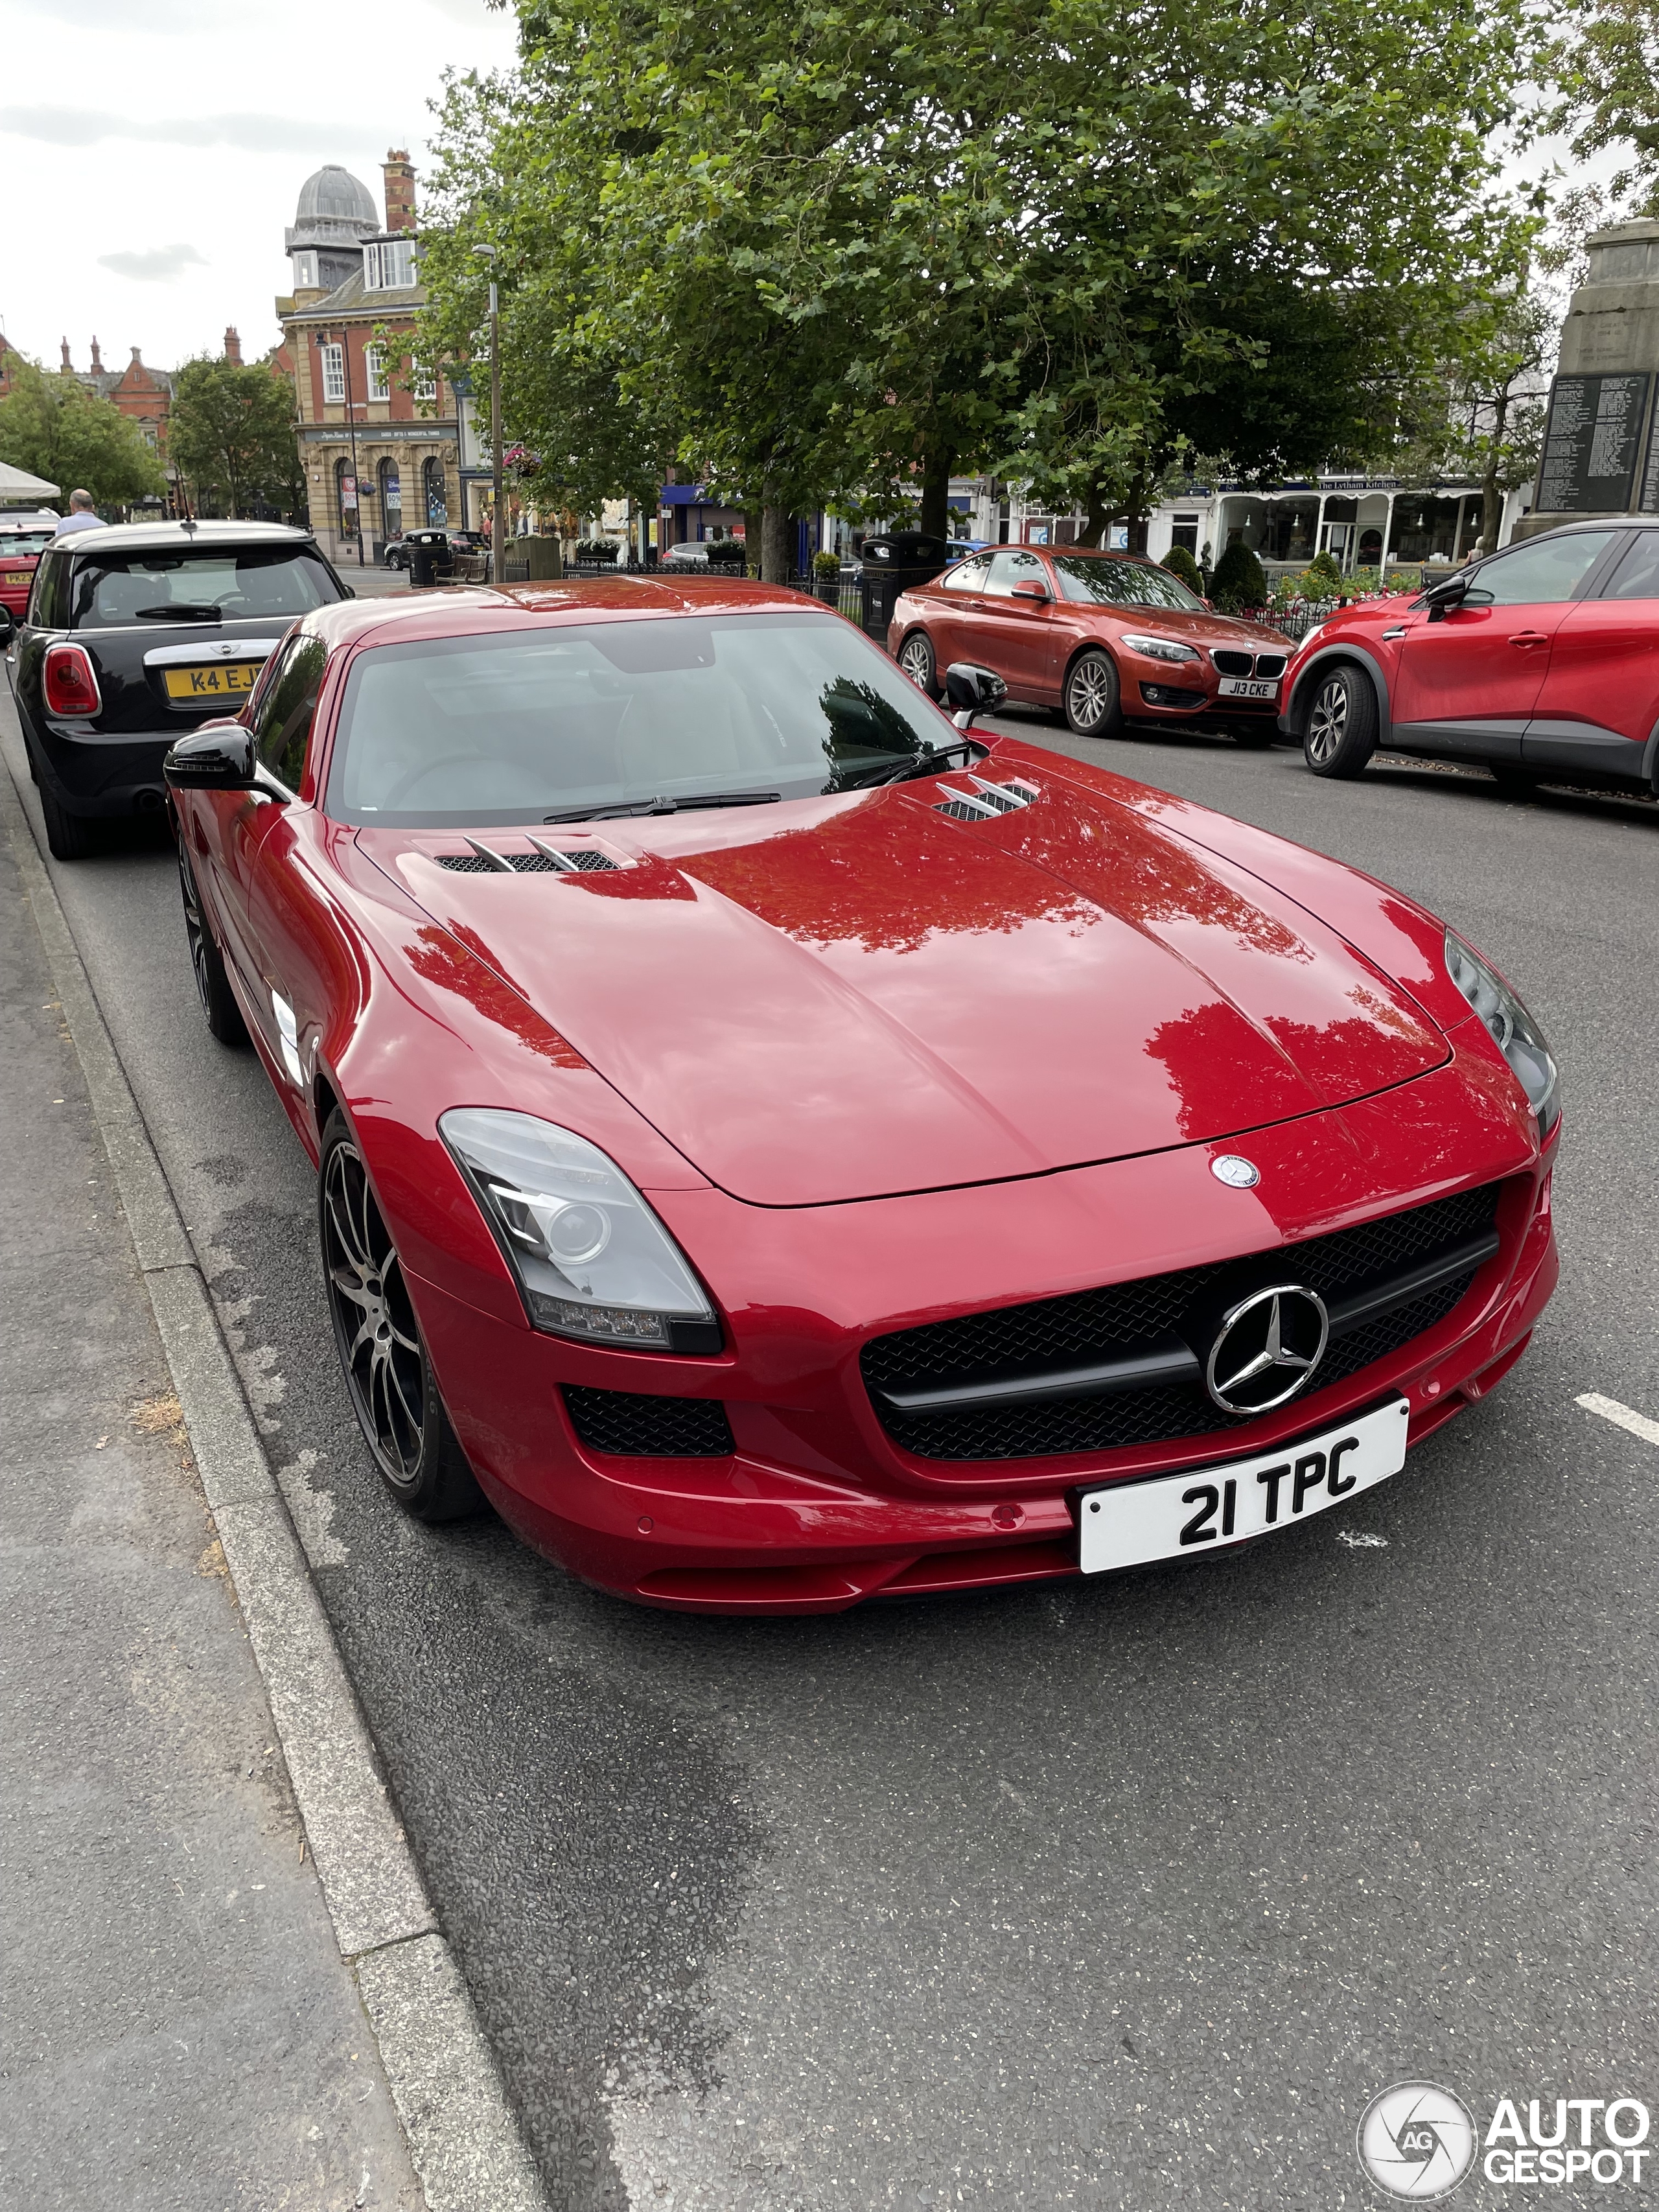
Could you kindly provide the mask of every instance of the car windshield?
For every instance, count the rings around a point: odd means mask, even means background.
[[[1202,602],[1168,571],[1149,562],[1058,555],[1052,556],[1065,599],[1074,601],[1146,606],[1183,611],[1203,611]]]
[[[641,617],[370,648],[356,658],[348,683],[330,770],[326,808],[337,820],[427,827],[537,822],[649,805],[812,796],[883,781],[921,763],[955,735],[946,720],[872,643],[834,616],[777,611],[717,617]]]
[[[149,626],[160,623],[216,623],[270,617],[295,617],[341,597],[330,572],[310,548],[288,545],[88,553],[78,561],[72,587],[70,629]]]
[[[54,526],[47,526],[38,531],[0,532],[0,562],[18,556],[36,554],[52,541]]]

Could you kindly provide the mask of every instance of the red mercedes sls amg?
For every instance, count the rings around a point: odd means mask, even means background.
[[[795,1612],[1209,1555],[1301,1521],[1396,1473],[1408,1446],[1486,1392],[1519,1355],[1556,1279],[1548,1187],[1559,1126],[1555,1064],[1518,999],[1480,956],[1410,901],[1332,862],[1163,793],[971,726],[1003,687],[970,665],[948,671],[954,722],[849,623],[793,594],[732,581],[621,579],[336,605],[307,614],[274,653],[240,714],[181,738],[168,759],[188,941],[207,1020],[225,1042],[250,1035],[319,1173],[321,1252],[342,1364],[368,1447],[395,1497],[428,1520],[490,1502],[522,1535],[583,1577],[636,1601],[716,1613]]]

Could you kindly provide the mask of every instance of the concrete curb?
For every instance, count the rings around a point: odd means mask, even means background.
[[[547,2201],[506,2098],[497,2069],[392,1807],[363,1720],[295,1529],[264,1453],[188,1234],[115,1049],[10,774],[0,776],[0,810],[109,1158],[210,1507],[268,1698],[342,1958],[356,1978],[430,2212],[548,2212]]]

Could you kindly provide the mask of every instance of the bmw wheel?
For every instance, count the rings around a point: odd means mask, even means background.
[[[181,841],[178,848],[178,863],[187,943],[198,994],[210,1034],[227,1047],[247,1043],[246,1028],[228,981],[222,957],[203,910],[193,872]]]
[[[935,654],[930,641],[925,633],[918,630],[911,633],[902,642],[898,656],[898,664],[902,671],[917,688],[931,699],[939,696]]]
[[[1304,736],[1304,761],[1314,775],[1338,780],[1351,780],[1361,775],[1377,746],[1378,720],[1376,695],[1364,672],[1351,664],[1340,664],[1317,678]]]
[[[359,1425],[383,1479],[398,1503],[413,1517],[432,1524],[465,1517],[481,1510],[483,1497],[443,1407],[397,1255],[348,1123],[337,1109],[324,1130],[319,1189],[320,1243],[337,1349]]]
[[[1117,671],[1109,654],[1097,648],[1090,648],[1079,656],[1067,674],[1063,697],[1066,719],[1072,731],[1081,737],[1113,738],[1121,733],[1122,721]]]

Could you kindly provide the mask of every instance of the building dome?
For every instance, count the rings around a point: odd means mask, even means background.
[[[303,230],[320,222],[365,227],[371,231],[380,228],[378,209],[368,188],[340,165],[330,164],[317,170],[302,185],[297,204],[295,228]]]

